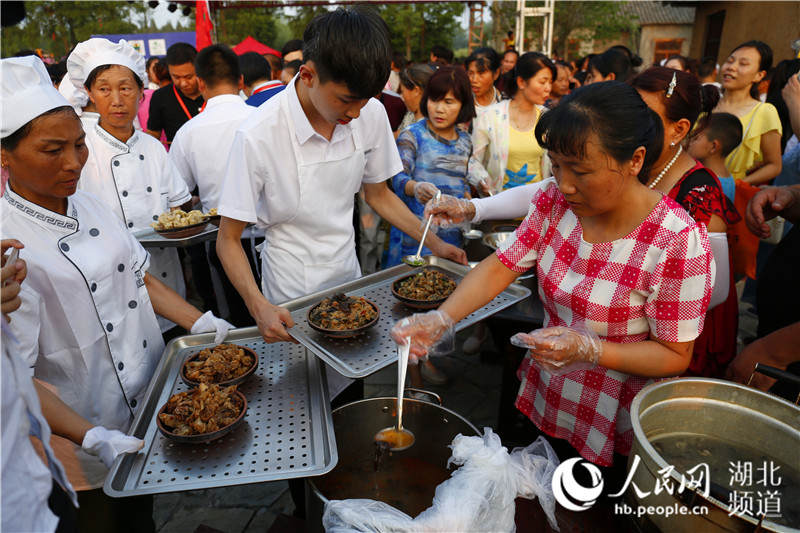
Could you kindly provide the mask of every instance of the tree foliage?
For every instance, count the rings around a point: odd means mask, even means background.
[[[76,44],[94,34],[117,33],[132,33],[140,30],[135,20],[144,19],[143,13],[147,9],[146,4],[139,2],[71,1],[41,1],[37,2],[26,2],[26,18],[17,26],[2,28],[2,56],[12,55],[19,50],[40,48],[50,52],[58,59],[65,54]]]
[[[558,56],[566,57],[569,36],[572,31],[578,29],[584,29],[591,38],[601,41],[615,37],[622,33],[633,29],[635,20],[622,11],[625,4],[621,2],[605,1],[557,1],[555,6],[553,50]]]
[[[409,4],[398,4],[384,3],[379,8],[379,12],[389,27],[393,49],[401,53],[408,59],[419,61],[427,61],[431,47],[435,45],[441,45],[452,49],[455,35],[466,32],[459,24],[459,18],[464,12],[465,4],[457,2],[439,2],[441,3]]]
[[[269,46],[276,47],[275,40],[278,32],[275,8],[250,8],[248,9],[225,9],[218,12],[216,33],[218,42],[232,46],[236,45],[248,36],[251,36],[257,40]]]

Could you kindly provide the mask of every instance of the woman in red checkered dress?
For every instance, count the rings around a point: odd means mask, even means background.
[[[661,121],[646,105],[633,88],[620,82],[607,82],[576,90],[555,109],[544,115],[536,129],[537,140],[550,151],[554,176],[534,194],[527,217],[508,241],[469,274],[439,310],[403,319],[391,333],[400,343],[410,336],[412,357],[423,356],[454,323],[492,299],[524,272],[535,264],[545,313],[545,328],[512,339],[531,349],[517,372],[522,382],[516,404],[543,432],[568,441],[583,457],[604,467],[612,464],[615,453],[628,454],[633,439],[629,410],[632,397],[652,379],[680,375],[689,365],[694,340],[699,335],[710,297],[714,268],[705,227],[699,225],[672,199],[646,187],[649,169],[658,157],[663,136]]]
[[[657,182],[654,175],[647,185],[677,201],[698,222],[707,228],[716,266],[716,279],[703,331],[695,342],[692,359],[686,375],[723,378],[728,363],[735,357],[738,322],[738,306],[726,233],[728,225],[738,223],[741,218],[735,207],[725,195],[716,175],[681,148],[681,143],[694,131],[703,129],[703,120],[694,128],[702,113],[708,116],[719,100],[719,93],[713,85],[702,86],[694,75],[662,67],[653,67],[638,75],[630,82],[650,108],[658,113],[664,125],[664,142],[661,154],[654,167],[655,171],[665,170]]]

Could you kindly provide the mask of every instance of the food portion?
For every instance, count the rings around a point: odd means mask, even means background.
[[[171,396],[162,412],[158,416],[162,424],[174,435],[185,436],[204,434],[214,432],[224,428],[235,422],[241,413],[244,406],[242,400],[236,393],[236,386],[220,387],[218,385],[201,383],[198,387]]]
[[[249,371],[256,362],[253,353],[235,344],[221,344],[212,348],[205,348],[187,362],[184,368],[184,375],[189,381],[204,383],[222,383],[240,377]]]
[[[402,297],[414,300],[423,301],[433,301],[446,299],[456,288],[456,283],[447,276],[436,270],[426,269],[397,283],[395,290]]]
[[[163,213],[159,216],[157,222],[150,223],[152,227],[157,230],[162,230],[175,229],[184,227],[203,222],[206,220],[206,215],[198,210],[193,210],[187,213],[180,209]]]
[[[377,309],[363,297],[349,297],[341,293],[325,299],[312,309],[309,318],[312,323],[320,328],[332,330],[352,330],[363,326],[374,320],[378,315]]]
[[[217,208],[211,208],[205,215],[209,217],[216,216],[218,216],[218,213]]]

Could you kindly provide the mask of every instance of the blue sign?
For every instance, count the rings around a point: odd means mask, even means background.
[[[167,49],[173,44],[181,42],[190,44],[196,47],[196,36],[195,32],[170,32],[166,33],[151,33],[129,34],[109,34],[91,35],[95,37],[105,38],[113,42],[118,42],[123,39],[125,40],[138,51],[147,58],[154,56],[164,56]]]

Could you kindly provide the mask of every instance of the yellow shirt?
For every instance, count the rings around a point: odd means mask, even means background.
[[[761,139],[762,135],[771,131],[776,131],[782,136],[782,126],[777,111],[774,106],[768,103],[759,103],[752,110],[740,118],[743,130],[743,139],[741,144],[731,152],[725,160],[725,164],[735,179],[741,179],[745,177],[747,172],[763,160],[763,155],[761,151]]]
[[[508,156],[503,185],[504,189],[539,181],[542,179],[542,157],[545,152],[535,139],[534,128],[525,132],[521,132],[515,129],[509,121],[509,137]]]

